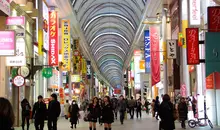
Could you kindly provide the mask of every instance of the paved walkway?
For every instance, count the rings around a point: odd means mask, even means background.
[[[158,130],[158,121],[155,120],[150,117],[145,115],[142,119],[138,119],[130,120],[131,119],[125,120],[124,125],[121,125],[119,121],[115,121],[115,122],[112,127],[113,130]],[[71,130],[69,121],[68,121],[64,119],[60,119],[58,123],[58,130]],[[88,123],[84,122],[85,121],[80,120],[78,127],[77,125],[77,130],[88,130]],[[211,130],[209,127],[205,127],[207,128],[199,128],[191,129],[187,128],[187,130]],[[182,130],[179,123],[176,123],[176,130]],[[103,126],[101,126],[97,125],[97,130],[104,130]],[[35,130],[33,124],[32,125],[30,130]],[[48,130],[47,127],[46,123],[45,125],[45,129],[43,130]],[[220,128],[216,128],[212,130],[219,130],[220,130]],[[21,128],[17,128],[14,130],[21,130]]]

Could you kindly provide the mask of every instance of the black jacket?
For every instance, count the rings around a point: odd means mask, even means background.
[[[70,122],[74,124],[77,124],[79,112],[79,108],[77,104],[72,104],[69,108],[70,118]]]
[[[48,119],[54,119],[58,118],[61,112],[61,110],[60,103],[57,101],[55,100],[53,100],[49,102],[48,111]]]
[[[181,120],[187,120],[188,116],[188,107],[186,103],[184,102],[185,103],[181,103],[183,102],[179,103],[178,108],[179,116],[179,120],[183,121]]]
[[[103,123],[107,123],[110,124],[114,122],[114,118],[113,109],[111,105],[109,104],[106,105],[105,104],[102,110],[102,117]]]
[[[90,104],[88,110],[90,114],[90,118],[97,119],[99,117],[100,117],[101,112],[101,108],[98,104],[95,106],[92,104]]]
[[[165,130],[173,130],[175,129],[174,118],[173,111],[174,113],[174,105],[170,102],[162,102],[159,108],[159,115],[161,119],[161,128],[163,128]]]
[[[31,108],[30,104],[25,102],[21,102],[22,114],[23,117],[30,117],[30,114]]]
[[[136,107],[137,111],[141,111],[142,107],[142,103],[138,101],[136,103]]]
[[[46,104],[43,102],[39,102],[41,103],[37,102],[34,104],[33,111],[32,115],[34,119],[38,120],[41,119],[39,120],[44,120],[46,117],[46,110],[47,112],[46,108]]]
[[[0,130],[15,130],[11,127],[13,127],[13,123],[12,122],[9,118],[10,117],[1,116],[0,114]]]

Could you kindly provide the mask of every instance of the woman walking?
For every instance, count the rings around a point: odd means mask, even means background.
[[[15,117],[14,114],[11,103],[6,99],[1,97],[0,100],[0,116],[1,114],[0,119],[0,130],[14,130],[13,127]]]
[[[113,129],[111,127],[111,125],[114,121],[114,116],[113,109],[111,103],[110,98],[109,96],[105,96],[104,99],[104,104],[102,113],[102,117],[104,125],[104,130],[109,130]]]
[[[159,113],[159,115],[161,119],[160,125],[160,129],[167,130],[173,130],[175,129],[174,118],[174,114],[173,116],[174,110],[174,105],[171,103],[169,95],[165,94],[163,97],[163,101],[160,106]]]
[[[96,126],[97,120],[100,115],[101,111],[101,109],[98,102],[98,98],[96,97],[94,97],[91,104],[89,105],[88,112],[89,112],[88,116],[89,126],[89,130],[96,130]]]
[[[186,122],[188,115],[187,117],[188,113],[188,109],[187,104],[185,100],[186,99],[182,97],[180,103],[178,105],[179,119],[181,122],[181,127],[184,129],[186,129],[185,120]]]
[[[25,128],[25,120],[27,124],[27,130],[29,130],[30,122],[29,124],[30,117],[31,107],[27,99],[23,99],[21,103],[22,113],[22,130],[26,129]]]
[[[79,109],[79,108],[75,100],[73,100],[71,106],[69,108],[70,117],[71,127],[69,127],[73,129],[73,124],[75,129],[76,127],[78,119]]]

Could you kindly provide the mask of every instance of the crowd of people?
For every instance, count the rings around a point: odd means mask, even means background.
[[[84,110],[84,115],[83,120],[89,123],[89,130],[96,130],[97,121],[100,125],[104,125],[104,130],[111,130],[112,128],[111,124],[118,119],[118,114],[119,112],[120,122],[123,126],[124,122],[124,119],[127,118],[127,113],[131,114],[130,115],[130,119],[134,119],[135,113],[137,119],[142,117],[142,110],[145,110],[148,115],[151,111],[153,117],[160,121],[159,129],[168,130],[175,130],[175,124],[174,122],[178,117],[181,123],[181,126],[184,130],[186,127],[185,122],[188,116],[188,106],[186,98],[181,98],[179,102],[177,108],[171,101],[170,96],[166,94],[162,96],[162,103],[158,96],[151,103],[145,99],[144,103],[139,99],[135,100],[132,96],[129,100],[122,95],[118,98],[114,95],[111,99],[109,96],[105,96],[103,99],[95,97],[89,102],[89,100],[84,100],[79,107],[76,100],[73,100],[70,105],[68,99],[64,105],[64,110],[65,118],[70,120],[70,128],[77,128],[77,124],[79,123],[80,114],[80,110]],[[22,130],[25,130],[25,121],[28,130],[30,125],[29,120],[34,118],[34,125],[36,130],[43,130],[44,128],[45,120],[47,120],[48,130],[57,130],[57,122],[61,112],[61,107],[56,94],[51,94],[51,100],[47,108],[42,96],[38,96],[38,101],[34,104],[32,109],[27,99],[23,99],[21,103],[22,113]],[[15,117],[13,111],[12,106],[8,100],[4,98],[0,98],[0,129],[5,130],[13,130],[13,126]]]

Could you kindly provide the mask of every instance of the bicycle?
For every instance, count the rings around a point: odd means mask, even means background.
[[[210,126],[213,130],[213,125],[209,118],[208,117],[206,113],[204,118],[195,118],[198,120],[193,119],[189,120],[188,123],[189,127],[191,128],[195,128],[197,126],[203,126],[205,125],[200,122],[203,120],[207,121],[208,120],[209,127]]]

